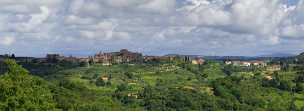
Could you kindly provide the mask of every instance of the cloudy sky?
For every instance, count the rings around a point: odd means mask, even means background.
[[[21,56],[42,56],[47,53],[59,53],[67,55],[89,55],[99,51],[116,51],[122,48],[127,48],[133,51],[141,52],[145,54],[161,55],[169,53],[190,54],[215,55],[260,55],[276,53],[298,53],[304,51],[304,0],[0,0],[0,54],[9,53],[14,53]]]

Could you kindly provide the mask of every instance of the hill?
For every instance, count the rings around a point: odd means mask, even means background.
[[[297,56],[295,54],[285,53],[272,53],[274,54],[262,55],[258,57],[292,57]]]
[[[206,110],[215,111],[236,110],[240,111],[257,110],[283,111],[290,110],[300,110],[304,108],[303,93],[304,89],[303,74],[301,69],[271,71],[267,71],[265,67],[243,67],[228,65],[215,61],[208,61],[202,65],[195,65],[181,61],[173,61],[169,62],[132,64],[116,64],[109,66],[105,66],[101,64],[92,64],[81,66],[65,63],[45,63],[41,64],[37,63],[21,63],[40,77],[31,75],[24,69],[15,63],[8,67],[11,67],[9,72],[0,77],[0,90],[6,92],[0,94],[0,109],[7,110],[20,110],[17,108],[24,108],[22,110],[30,110],[34,107],[42,110],[85,111],[189,111]],[[25,73],[25,76],[17,75]],[[25,107],[24,102],[27,102]],[[39,71],[35,70],[37,67]]]

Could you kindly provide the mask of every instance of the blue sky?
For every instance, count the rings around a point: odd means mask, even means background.
[[[58,53],[66,55],[71,55],[84,56],[93,54],[100,51],[116,51],[120,49],[125,48],[146,54],[159,55],[175,53],[184,54],[217,55],[243,55],[247,56],[262,55],[276,53],[297,53],[304,52],[304,0],[196,0],[17,0],[0,0],[0,54],[9,53],[14,53],[21,56],[43,56],[47,53]]]

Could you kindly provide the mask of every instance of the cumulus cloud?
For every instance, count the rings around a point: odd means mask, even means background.
[[[26,21],[28,22],[22,24],[23,29],[27,31],[29,31],[35,29],[39,29],[39,27],[38,26],[47,20],[50,15],[51,12],[50,11],[47,7],[43,6],[40,7],[41,12],[36,14],[31,14],[30,17],[29,21]]]
[[[0,37],[0,45],[8,46],[12,45],[15,41],[15,38],[13,37]]]
[[[143,4],[139,6],[138,5],[139,9],[141,9],[145,10],[149,12],[149,11],[159,13],[168,13],[172,11],[173,11],[173,10],[175,7],[175,2],[177,1],[173,0],[152,0],[148,2],[145,4]]]
[[[83,18],[79,16],[72,15],[68,15],[67,17],[66,15],[65,22],[66,24],[71,25],[86,25],[91,24],[95,21],[91,18]]]
[[[304,24],[300,24],[300,25],[287,26],[287,27],[282,28],[282,32],[281,30],[282,36],[291,37],[295,38],[304,37],[304,32],[303,34],[304,30]]]
[[[275,48],[278,47],[287,47],[298,48],[298,50],[290,50],[291,53],[296,53],[301,51],[300,43],[295,41],[299,41],[304,40],[304,13],[304,0],[288,0],[294,3],[287,3],[281,0],[64,0],[20,0],[16,1],[10,0],[0,0],[0,35],[0,44],[7,46],[6,50],[15,49],[25,46],[34,51],[43,45],[45,52],[61,49],[62,53],[75,53],[75,49],[71,50],[72,46],[83,50],[98,51],[106,48],[116,50],[120,48],[128,48],[154,54],[158,54],[167,51],[170,53],[209,54],[230,55],[257,55],[268,50],[272,52],[279,51],[283,48]],[[20,46],[13,46],[14,42],[20,44]],[[11,35],[15,37],[7,37]]]
[[[227,12],[229,11],[224,10],[224,6],[221,4],[216,3],[218,2],[214,2],[207,0],[187,0],[186,3],[188,4],[177,10],[179,11],[186,17],[186,21],[184,22],[189,22],[193,25],[215,25],[213,26],[222,25],[228,25],[231,21],[231,13]]]
[[[95,25],[86,26],[86,29],[80,31],[81,36],[85,38],[96,40],[105,40],[122,39],[126,39],[130,37],[130,36],[128,32],[118,31],[116,29],[119,25],[113,21],[103,21],[101,22],[100,22]]]

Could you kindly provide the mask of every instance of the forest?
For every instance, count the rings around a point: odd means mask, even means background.
[[[0,110],[3,111],[290,111],[300,111],[304,110],[304,54],[292,58],[278,59],[269,62],[269,64],[280,64],[283,68],[278,71],[268,71],[263,68],[258,67],[244,68],[225,64],[221,61],[208,60],[204,65],[196,65],[181,61],[163,62],[159,62],[136,64],[119,64],[108,66],[104,66],[100,64],[82,64],[63,62],[48,64],[43,64],[32,62],[19,62],[13,59],[7,59],[0,63]]]

